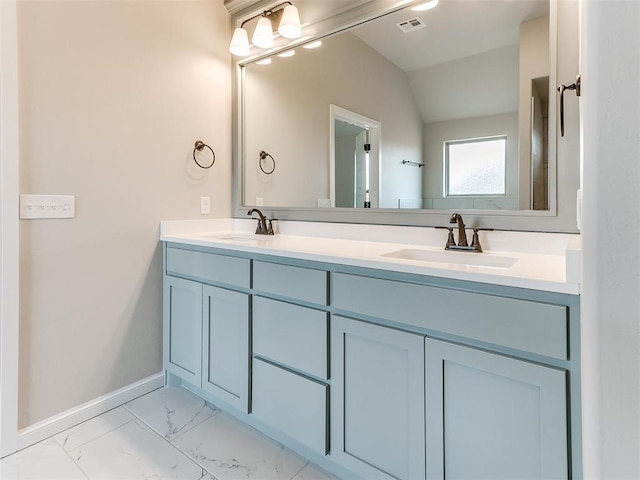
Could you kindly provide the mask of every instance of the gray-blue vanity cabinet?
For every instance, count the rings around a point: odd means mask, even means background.
[[[270,428],[282,433],[322,457],[328,453],[329,389],[328,333],[329,327],[329,314],[327,310],[328,289],[328,275],[327,270],[255,260],[253,265],[252,342],[252,390],[251,415]]]
[[[227,289],[205,285],[203,289],[203,328],[202,359],[203,363],[202,372],[202,389],[214,395],[242,411],[248,411],[249,336],[249,295]]]
[[[188,388],[344,478],[431,479],[581,478],[579,297],[575,296],[285,258],[168,243],[166,250],[164,313],[164,359],[166,371],[185,381]]]
[[[285,434],[320,455],[328,454],[328,440],[327,436],[329,387],[326,383],[306,377],[258,358],[254,358],[252,374],[252,415],[271,427]]]
[[[243,412],[248,412],[249,390],[249,329],[250,295],[245,290],[250,287],[251,259],[219,254],[201,250],[168,245],[165,249],[164,304],[164,362],[166,370],[190,385],[210,394]]]
[[[179,278],[165,276],[163,301],[164,329],[163,344],[164,356],[164,367],[166,371],[198,387],[201,385],[202,350],[202,284],[192,281]]]
[[[253,295],[252,333],[253,354],[264,359],[280,364],[305,374],[327,380],[329,375],[328,356],[328,313],[322,310],[310,308],[285,302],[261,297]]]
[[[567,479],[569,474],[566,389],[567,375],[565,371],[442,341],[426,338],[426,414],[428,459],[427,464],[427,479],[471,479],[511,480],[516,478],[529,479]]]
[[[331,459],[364,479],[378,478],[415,479],[425,478],[425,413],[424,336],[337,316],[333,316],[331,327],[331,365],[332,369],[331,400]]]

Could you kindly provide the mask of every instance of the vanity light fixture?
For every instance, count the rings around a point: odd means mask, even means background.
[[[431,0],[417,5],[411,8],[414,11],[424,11],[429,10],[436,7],[438,4],[439,0]]]
[[[246,20],[234,31],[229,50],[233,55],[240,56],[246,56],[250,55],[250,46],[248,38],[248,33],[244,26],[252,20],[259,18],[252,37],[252,42],[255,46],[265,49],[272,48],[274,44],[273,30],[276,25],[278,33],[283,37],[291,39],[297,38],[301,36],[301,28],[298,10],[291,2],[287,1],[277,5],[265,11]]]
[[[266,58],[262,60],[256,62],[257,65],[268,65],[272,63],[272,59],[270,58]]]

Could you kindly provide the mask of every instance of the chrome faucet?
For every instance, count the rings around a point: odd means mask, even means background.
[[[255,208],[250,210],[247,214],[251,216],[255,213],[259,214],[258,224],[256,229],[255,234],[264,235],[274,235],[273,225],[272,224],[273,219],[267,219],[262,213],[259,209]]]

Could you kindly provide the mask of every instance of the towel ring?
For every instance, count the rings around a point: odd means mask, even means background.
[[[268,153],[264,151],[261,151],[259,155],[259,166],[263,173],[269,175],[273,173],[275,171],[276,165],[275,159]],[[267,157],[271,158],[271,159],[273,163],[273,167],[270,171],[266,171],[263,167],[262,163]]]
[[[201,168],[206,169],[210,168],[214,165],[216,158],[215,153],[211,147],[203,142],[198,140],[195,144],[193,152],[193,158],[196,164]],[[201,152],[205,147],[208,148],[212,155],[212,160],[210,165],[204,166],[197,160],[196,155],[196,151]]]

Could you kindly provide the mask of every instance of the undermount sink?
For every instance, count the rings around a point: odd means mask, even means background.
[[[218,240],[224,240],[237,242],[252,243],[256,243],[262,240],[269,238],[268,236],[260,235],[261,236],[256,235],[246,234],[217,234],[215,235],[208,235],[207,238]]]
[[[384,254],[381,256],[386,257],[426,262],[441,263],[491,268],[506,269],[514,265],[517,260],[516,258],[504,256],[482,253],[464,252],[438,251],[419,249],[403,249]]]

